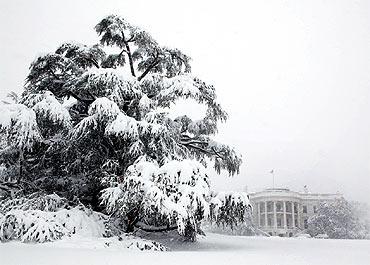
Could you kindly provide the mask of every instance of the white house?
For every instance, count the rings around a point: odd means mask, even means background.
[[[268,234],[276,236],[290,237],[296,234],[296,233],[304,231],[307,227],[308,218],[314,214],[319,204],[326,201],[342,198],[342,194],[324,194],[292,191],[284,188],[271,188],[258,192],[250,193],[250,198],[253,208],[253,219],[257,227]]]

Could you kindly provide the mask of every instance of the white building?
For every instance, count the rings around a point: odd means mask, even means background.
[[[307,227],[308,218],[314,214],[319,204],[326,201],[342,198],[342,194],[322,194],[303,192],[297,192],[282,188],[276,188],[272,189],[266,189],[266,190],[249,194],[253,209],[253,218],[257,227],[268,234],[276,236],[290,237],[296,234],[296,233],[304,231]]]

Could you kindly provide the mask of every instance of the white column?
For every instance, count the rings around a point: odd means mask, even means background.
[[[260,214],[261,216],[260,207],[260,202],[257,202],[257,221],[258,227],[261,227],[260,222]]]
[[[265,201],[265,227],[268,227],[268,223],[267,220],[268,222],[267,217],[267,201]]]
[[[287,229],[287,225],[286,214],[286,201],[283,201],[283,223],[284,229]]]
[[[292,220],[293,226],[291,227],[295,228],[295,205],[294,204],[296,203],[292,202]]]
[[[274,218],[274,227],[276,231],[277,229],[277,218],[276,207],[276,203],[274,200],[273,204],[273,208]]]
[[[298,207],[297,212],[298,224],[298,228],[302,229],[301,228],[301,223],[300,210],[301,208],[299,202],[297,205]]]

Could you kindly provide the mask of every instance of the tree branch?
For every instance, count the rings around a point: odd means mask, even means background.
[[[86,104],[86,105],[90,105],[95,99],[85,99],[83,98],[71,91],[69,91],[68,90],[67,95],[71,96],[77,100]]]
[[[128,41],[125,40],[125,36],[123,31],[121,31],[121,33],[123,38],[122,39],[124,44],[126,48],[126,52],[128,56],[129,60],[130,68],[132,76],[136,77],[135,71],[133,63],[132,55],[129,44],[128,45]]]
[[[95,59],[91,58],[88,58],[89,61],[93,63],[93,64],[96,68],[100,68],[99,64],[98,63]]]
[[[159,227],[151,226],[146,225],[140,222],[138,222],[135,226],[135,227],[147,232],[162,232],[175,230],[179,227],[177,225],[175,226],[163,226]]]
[[[141,81],[150,71],[151,70],[161,61],[157,59],[155,59],[153,63],[149,65],[149,67],[139,76],[138,81]]]
[[[204,148],[199,146],[194,143],[188,142],[190,143],[180,142],[180,144],[184,145],[184,146],[196,149],[206,154],[215,156],[223,160],[226,158],[222,156],[222,155],[213,148],[210,149],[212,150],[208,150]]]

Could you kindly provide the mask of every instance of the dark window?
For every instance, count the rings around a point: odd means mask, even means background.
[[[277,218],[277,225],[278,227],[282,227],[282,219],[281,218]]]
[[[260,220],[260,226],[265,226],[265,215],[261,215]]]
[[[273,203],[274,202],[271,201],[267,202],[267,212],[273,212]]]
[[[308,227],[308,220],[306,219],[304,219],[304,228],[307,229]]]
[[[282,212],[283,211],[283,207],[282,202],[276,202],[276,211],[278,212]]]
[[[303,206],[303,213],[307,213],[307,206]]]
[[[266,203],[262,202],[260,204],[260,211],[261,213],[265,212],[265,204]]]
[[[272,217],[268,217],[268,226],[271,227],[273,226],[273,218]]]
[[[286,202],[286,212],[290,212],[288,213],[292,212],[292,203],[290,202]]]
[[[287,215],[286,223],[288,228],[291,228],[292,226],[292,218],[288,216]]]
[[[317,207],[315,206],[313,206],[313,212],[316,213],[317,213]]]

